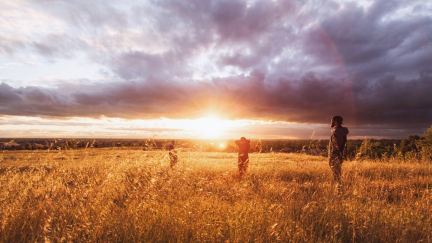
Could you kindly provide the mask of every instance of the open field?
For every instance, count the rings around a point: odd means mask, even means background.
[[[166,152],[154,151],[100,149],[49,152],[45,151],[12,151],[0,153],[0,242],[67,241],[172,241],[220,241],[241,242],[247,241],[336,242],[432,242],[432,163],[404,163],[396,161],[375,161],[347,162],[343,166],[345,186],[342,193],[338,194],[331,183],[331,175],[325,157],[277,153],[252,154],[249,175],[241,180],[236,177],[236,153],[179,152],[180,163],[171,171]]]

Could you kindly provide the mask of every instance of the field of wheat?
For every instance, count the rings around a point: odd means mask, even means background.
[[[165,242],[216,241],[243,242],[247,241],[270,242],[432,242],[432,167],[431,163],[390,161],[350,161],[343,164],[344,189],[339,194],[332,183],[330,170],[324,157],[276,153],[252,154],[248,175],[240,180],[236,175],[236,153],[179,152],[179,164],[174,169],[170,169],[168,155],[162,151],[117,150],[111,149],[93,149],[51,152],[42,151],[24,152],[0,152],[0,242],[71,241],[120,241],[127,242],[140,241]]]

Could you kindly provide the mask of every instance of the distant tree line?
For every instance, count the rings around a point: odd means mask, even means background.
[[[380,140],[373,140],[365,139],[361,144],[356,154],[355,159],[359,160],[364,159],[383,159],[393,158],[405,160],[418,160],[420,159],[428,161],[432,161],[432,127],[431,127],[421,136],[414,135],[402,140],[398,143],[393,144],[393,147],[388,144],[386,145],[381,143]]]
[[[404,139],[375,139],[353,140],[348,140],[345,157],[350,160],[377,159],[386,159],[393,158],[405,160],[421,159],[425,160],[432,161],[432,126],[421,136],[410,136]],[[173,140],[161,139],[44,139],[0,139],[0,150],[46,150],[50,151],[61,150],[103,148],[134,149],[147,150],[162,150]],[[251,140],[251,152],[260,153],[276,152],[299,153],[304,153],[314,155],[327,156],[328,146],[328,140]],[[187,151],[191,151],[214,152],[218,151],[229,152],[236,152],[237,148],[233,141],[224,142],[218,141],[206,141],[198,140],[183,139],[174,141],[176,149]]]

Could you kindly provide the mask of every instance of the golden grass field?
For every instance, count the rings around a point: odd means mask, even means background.
[[[54,152],[38,151],[0,153],[0,242],[66,241],[131,242],[141,241],[150,242],[243,242],[247,241],[274,242],[432,242],[432,164],[417,162],[377,161],[345,162],[343,168],[345,185],[342,193],[338,194],[331,182],[331,174],[325,158],[298,154],[267,153],[263,154],[252,154],[249,174],[241,180],[236,175],[236,153],[179,152],[179,163],[175,169],[171,170],[166,152],[157,151],[151,152],[134,150],[92,149]]]

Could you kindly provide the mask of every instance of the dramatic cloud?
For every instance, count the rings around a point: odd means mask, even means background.
[[[84,58],[83,68],[93,63],[98,65],[101,78],[96,80],[67,80],[63,77],[49,77],[57,80],[56,85],[46,86],[42,76],[14,85],[14,80],[20,80],[20,73],[0,78],[3,82],[0,86],[0,115],[68,117],[75,116],[95,117],[102,116],[133,118],[173,117],[178,118],[197,116],[208,111],[215,111],[232,118],[266,119],[323,124],[334,114],[342,114],[359,129],[384,126],[396,129],[426,128],[432,120],[432,50],[432,4],[424,1],[311,1],[280,0],[270,1],[248,0],[135,1],[131,3],[108,1],[25,1],[0,3],[0,62],[39,62],[49,60],[47,64]]]
[[[1,99],[0,112],[4,114],[15,115],[58,116],[102,116],[138,118],[147,118],[163,116],[180,117],[197,116],[209,111],[219,111],[233,118],[239,117],[277,119],[300,122],[318,123],[327,121],[330,114],[342,113],[353,123],[364,124],[420,125],[425,126],[432,120],[430,90],[432,90],[432,76],[424,76],[408,81],[401,81],[389,76],[376,82],[357,82],[355,86],[350,83],[329,79],[319,79],[312,75],[308,76],[301,80],[279,80],[270,84],[266,84],[261,74],[240,79],[222,79],[204,83],[178,83],[161,81],[145,83],[134,82],[105,84],[104,86],[94,85],[82,85],[74,90],[69,87],[59,88],[50,90],[33,87],[13,88],[5,84],[0,85],[0,95]]]

